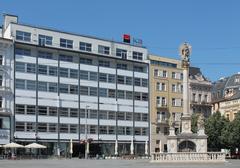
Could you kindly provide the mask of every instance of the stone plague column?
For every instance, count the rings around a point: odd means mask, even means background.
[[[188,81],[189,75],[189,68],[190,62],[191,46],[187,43],[186,42],[182,44],[179,49],[182,61],[183,75],[183,115],[181,119],[182,123],[182,134],[187,134],[192,133],[191,128],[191,118],[190,111],[189,94],[189,79]]]

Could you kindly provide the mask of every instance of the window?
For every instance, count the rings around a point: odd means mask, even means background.
[[[90,87],[90,96],[97,96],[97,88],[95,87]]]
[[[76,85],[70,85],[70,94],[78,94],[78,86]]]
[[[78,79],[78,70],[74,69],[70,69],[70,78],[73,78]]]
[[[123,127],[119,126],[118,129],[118,134],[121,135],[125,135],[125,127]]]
[[[19,31],[17,29],[16,34],[16,39],[19,40],[26,41],[30,42],[31,40],[31,33],[27,32]]]
[[[157,82],[157,90],[160,91],[166,91],[166,84],[165,83],[161,83]]]
[[[60,68],[60,77],[66,77],[67,79],[68,75],[68,69],[66,68]]]
[[[49,107],[49,116],[57,116],[57,108],[55,107]]]
[[[148,128],[142,128],[141,136],[142,135],[147,135],[148,131]]]
[[[118,94],[117,94],[119,99],[124,99],[125,97],[124,91],[122,90],[118,90]]]
[[[41,91],[47,92],[47,82],[40,82],[39,80],[38,85],[38,90]]]
[[[73,62],[73,57],[68,55],[59,55],[59,59],[60,61]]]
[[[118,112],[117,115],[118,113],[117,117],[118,115],[118,120],[125,120],[125,112]]]
[[[35,64],[33,64],[27,63],[27,72],[30,73],[35,73],[36,72],[36,68]]]
[[[16,122],[16,131],[25,131],[25,123],[23,122]]]
[[[26,127],[26,131],[29,132],[34,132],[35,130],[35,123],[27,123]]]
[[[97,117],[97,110],[89,110],[89,114],[90,112],[89,117],[89,118],[94,119],[98,118]]]
[[[182,99],[172,98],[172,106],[181,107],[182,105]]]
[[[16,114],[25,114],[25,106],[23,105],[16,104]]]
[[[133,51],[133,59],[138,60],[143,60],[143,53]]]
[[[102,134],[107,134],[107,126],[99,126],[99,133]]]
[[[47,75],[47,66],[45,65],[38,65],[38,73],[43,75]]]
[[[115,120],[115,115],[116,113],[112,111],[109,111],[108,114],[108,119],[111,120]]]
[[[132,99],[133,98],[133,94],[132,91],[126,91],[126,99]]]
[[[102,97],[107,97],[107,89],[103,88],[99,88],[99,96]]]
[[[38,51],[38,57],[40,58],[49,59],[53,59],[53,57],[52,53],[42,51]]]
[[[47,132],[47,123],[38,123],[38,131],[41,132]]]
[[[60,93],[68,93],[68,85],[66,84],[60,84],[60,88],[59,89]]]
[[[60,109],[59,107],[59,112],[61,117],[68,117],[69,116],[68,113],[68,108],[65,108],[61,107]]]
[[[144,68],[140,66],[134,66],[134,71],[137,72],[144,72]]]
[[[141,121],[141,113],[134,113],[134,117],[135,121]]]
[[[60,47],[69,48],[73,48],[73,40],[71,40],[60,38]]]
[[[132,77],[130,77],[126,76],[126,85],[132,85]]]
[[[141,128],[139,127],[135,127],[134,132],[135,135],[141,135]]]
[[[139,92],[135,92],[134,98],[136,99],[134,100],[141,100],[141,93]]]
[[[80,63],[83,64],[92,65],[92,59],[84,58],[80,58]]]
[[[126,120],[131,121],[133,118],[133,113],[129,112],[126,112]]]
[[[60,124],[60,133],[68,133],[68,125],[66,124]]]
[[[38,114],[41,115],[45,115],[46,117],[47,113],[47,107],[42,106],[38,106]]]
[[[166,78],[167,76],[167,72],[168,71],[164,70],[162,72],[162,77]]]
[[[146,79],[142,79],[142,87],[148,87],[148,80]]]
[[[57,92],[58,90],[58,88],[57,83],[48,83],[48,91],[51,92]]]
[[[70,110],[70,117],[78,117],[78,109],[72,108]]]
[[[176,73],[174,72],[172,72],[172,78],[175,79],[176,79]]]
[[[107,74],[103,73],[99,73],[99,81],[102,82],[107,82]]]
[[[154,69],[154,77],[158,77],[159,75],[159,70],[158,69]]]
[[[98,48],[98,53],[103,54],[109,55],[110,51],[110,47],[99,45]]]
[[[127,64],[117,64],[117,69],[127,70]]]
[[[56,132],[57,128],[57,124],[51,123],[49,123],[49,132]]]
[[[97,81],[97,77],[98,77],[96,72],[90,72],[90,80],[95,81]]]
[[[16,62],[16,71],[19,72],[25,72],[25,63],[20,62]]]
[[[80,79],[88,80],[88,71],[80,70]]]
[[[20,79],[16,79],[16,88],[19,89],[25,89],[25,80]]]
[[[97,126],[93,125],[90,125],[90,134],[96,134],[97,132]]]
[[[142,113],[142,121],[148,121],[148,114]]]
[[[116,56],[119,57],[124,58],[122,59],[127,59],[127,50],[125,50],[117,48],[116,51]]]
[[[132,135],[132,127],[126,127],[126,135]]]
[[[111,135],[115,134],[115,127],[113,126],[108,126],[108,134],[112,134]]]
[[[76,124],[72,125],[74,124],[70,124],[70,133],[77,133],[77,125]]]
[[[124,76],[118,75],[117,78],[117,83],[120,84],[124,84],[125,83]]]
[[[99,60],[99,66],[106,67],[110,67],[110,62],[108,61]]]
[[[111,74],[108,74],[108,82],[111,83],[115,83],[115,75]]]
[[[142,93],[142,101],[148,101],[148,93]]]
[[[48,74],[51,76],[57,76],[58,74],[58,72],[57,67],[49,66],[48,65],[48,70],[49,70]]]
[[[27,80],[26,83],[27,81],[26,85],[27,83],[27,90],[36,90],[36,81]]]
[[[102,119],[108,119],[108,116],[107,111],[99,111],[99,118]]]
[[[84,86],[80,86],[80,94],[83,95],[88,95],[88,87]]]
[[[39,45],[52,45],[52,41],[53,37],[39,34]]]
[[[26,114],[31,115],[35,115],[35,113],[36,109],[34,105],[27,105],[26,108],[27,106],[26,111],[27,109]]]
[[[134,85],[137,86],[141,86],[141,79],[139,78],[134,78]]]
[[[172,92],[177,92],[177,88],[175,84],[172,84]]]
[[[196,102],[196,94],[194,92],[192,95],[192,101],[195,102]]]
[[[31,56],[31,50],[30,49],[16,48],[15,50],[15,54],[27,56]]]
[[[113,89],[108,89],[108,97],[111,98],[115,98],[115,90]]]
[[[92,48],[92,44],[83,42],[80,42],[79,45],[79,49],[83,51],[86,51],[91,52]]]

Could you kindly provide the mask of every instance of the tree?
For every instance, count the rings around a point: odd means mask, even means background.
[[[206,120],[205,125],[205,131],[207,136],[208,134],[208,148],[211,150],[216,151],[220,151],[225,146],[222,140],[224,138],[220,136],[223,134],[222,133],[226,127],[226,126],[229,121],[223,116],[221,116],[220,112],[216,112]]]
[[[240,113],[239,111],[236,115],[235,119],[231,122],[232,127],[231,134],[232,144],[232,148],[236,149],[234,148],[236,148],[240,149]]]

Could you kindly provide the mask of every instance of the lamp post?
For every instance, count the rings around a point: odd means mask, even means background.
[[[88,147],[89,149],[89,145],[88,142],[89,144],[87,137],[87,114],[89,106],[87,105],[86,104],[85,113],[85,159],[89,158],[88,157],[89,150]]]

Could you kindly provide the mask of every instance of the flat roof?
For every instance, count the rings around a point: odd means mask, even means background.
[[[88,38],[92,38],[93,39],[105,41],[110,42],[112,42],[124,45],[131,46],[139,48],[148,49],[144,46],[140,46],[127,43],[111,40],[97,37],[88,35],[84,35],[77,33],[72,32],[68,32],[61,30],[53,28],[46,27],[42,26],[38,26],[24,23],[12,23],[14,22],[10,23],[13,24],[24,26],[35,28],[51,31],[67,34],[72,35]]]

